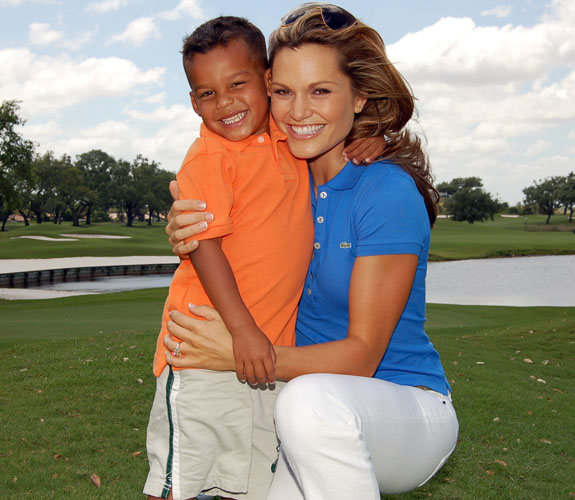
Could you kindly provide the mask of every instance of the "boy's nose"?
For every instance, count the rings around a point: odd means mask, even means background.
[[[217,100],[217,106],[219,109],[224,108],[228,106],[233,103],[233,100],[231,96],[227,95],[219,96]]]

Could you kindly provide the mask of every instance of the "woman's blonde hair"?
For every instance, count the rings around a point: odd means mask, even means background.
[[[414,98],[409,86],[400,73],[387,57],[384,43],[378,32],[358,20],[354,25],[333,31],[324,22],[320,8],[312,8],[295,22],[277,29],[271,35],[269,45],[269,59],[273,72],[273,63],[279,51],[285,48],[294,49],[309,44],[316,44],[332,48],[337,53],[341,72],[349,77],[355,95],[367,99],[364,109],[355,116],[354,123],[346,141],[348,143],[359,138],[385,136],[387,146],[381,158],[395,162],[411,175],[424,198],[431,226],[436,219],[439,194],[434,187],[428,159],[422,148],[421,139],[405,127],[415,111]]]

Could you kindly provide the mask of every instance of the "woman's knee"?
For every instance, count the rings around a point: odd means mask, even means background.
[[[275,412],[276,430],[283,445],[300,449],[312,449],[324,438],[326,433],[332,434],[334,427],[341,425],[357,427],[358,423],[353,413],[353,409],[346,406],[345,402],[339,398],[337,390],[337,375],[325,374],[312,374],[299,377],[291,381],[282,389],[276,401]]]

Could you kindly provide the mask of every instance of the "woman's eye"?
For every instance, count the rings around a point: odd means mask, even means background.
[[[275,94],[279,96],[287,96],[289,93],[289,91],[285,89],[274,89],[273,92],[273,94]]]
[[[324,88],[318,88],[314,90],[314,94],[323,95],[331,93],[332,92],[328,89]]]

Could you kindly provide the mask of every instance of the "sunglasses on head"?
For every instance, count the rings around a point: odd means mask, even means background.
[[[281,26],[288,26],[294,23],[306,14],[318,8],[321,12],[321,16],[324,24],[333,31],[349,27],[355,24],[357,20],[351,13],[335,5],[325,3],[309,2],[296,7],[281,18]]]

